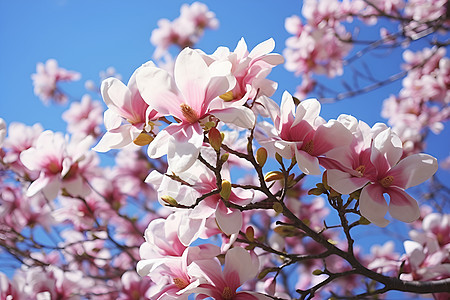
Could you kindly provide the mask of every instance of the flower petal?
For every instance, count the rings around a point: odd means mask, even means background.
[[[419,207],[416,200],[409,195],[403,190],[399,188],[394,187],[390,187],[387,191],[390,197],[389,212],[391,216],[401,221],[409,223],[415,221],[420,217],[420,212]]]
[[[243,222],[242,214],[239,210],[228,208],[222,203],[224,202],[219,202],[218,206],[215,213],[216,220],[220,228],[226,235],[230,235],[239,232],[242,226]]]
[[[376,184],[370,184],[363,188],[360,196],[359,203],[361,215],[376,225],[382,227],[384,227],[390,222],[384,218],[388,210],[388,206],[384,198],[383,193],[383,189],[380,185]]]
[[[317,157],[312,156],[307,153],[307,152],[300,150],[297,147],[295,150],[295,154],[298,166],[302,172],[308,175],[320,175],[321,173],[318,160]]]
[[[255,124],[256,119],[253,111],[245,107],[230,107],[226,108],[214,110],[211,110],[210,113],[221,120],[222,122],[226,123],[230,123],[243,128],[247,128],[252,129]]]
[[[428,179],[436,172],[438,168],[438,164],[436,158],[426,154],[421,153],[409,156],[403,159],[395,166],[390,170],[388,175],[394,176],[395,180],[395,185],[405,189],[422,183]]]
[[[355,177],[348,173],[335,169],[328,169],[327,172],[327,181],[328,185],[338,192],[342,194],[349,194],[361,188],[370,181],[365,178]]]

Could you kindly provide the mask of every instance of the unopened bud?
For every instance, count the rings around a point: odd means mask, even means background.
[[[250,227],[247,227],[246,231],[245,235],[246,233],[246,238],[251,242],[255,241],[254,240],[254,228],[252,226],[248,226]]]
[[[275,202],[273,205],[273,208],[277,214],[279,214],[283,212],[283,207],[279,202]]]
[[[313,188],[308,191],[308,195],[314,195],[318,196],[322,194],[324,192],[321,189],[317,188]]]
[[[299,230],[293,226],[289,225],[282,225],[274,228],[274,232],[275,232],[281,236],[284,237],[293,237],[298,235],[299,234]]]
[[[220,151],[220,148],[222,144],[222,138],[221,134],[218,129],[214,127],[210,129],[208,133],[208,137],[210,145],[213,147],[216,152]]]
[[[258,164],[262,167],[265,165],[266,161],[268,156],[267,151],[265,148],[262,147],[258,149],[256,153],[256,160]]]
[[[150,144],[154,138],[147,133],[143,131],[138,136],[133,142],[135,144],[139,146],[144,146]]]
[[[227,161],[229,157],[229,153],[224,153],[220,158],[220,159],[222,162],[226,162]]]
[[[276,153],[275,156],[276,159],[279,163],[281,165],[283,164],[283,160],[282,156],[278,153]]]
[[[171,206],[178,206],[178,204],[176,200],[172,197],[167,195],[161,197],[162,200],[167,203]]]
[[[363,225],[367,225],[371,224],[371,222],[363,216],[361,216],[359,220],[359,224]]]
[[[318,276],[324,273],[323,272],[323,271],[319,269],[315,269],[312,273],[313,275]]]
[[[220,196],[225,200],[228,200],[231,194],[231,182],[227,180],[223,180],[222,183],[222,187],[220,192]]]
[[[278,180],[284,179],[284,176],[282,172],[278,171],[270,171],[265,175],[264,180],[267,182]]]

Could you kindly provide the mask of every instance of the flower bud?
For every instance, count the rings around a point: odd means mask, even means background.
[[[138,136],[133,142],[135,144],[139,146],[144,146],[150,144],[151,142],[154,138],[147,133],[148,132],[142,131]]]
[[[231,185],[230,181],[227,180],[223,180],[222,183],[222,187],[220,193],[220,195],[224,200],[228,200],[231,194]]]
[[[270,171],[265,175],[264,180],[267,182],[278,180],[284,179],[284,176],[282,172],[278,171]]]
[[[226,162],[227,161],[229,157],[229,153],[224,153],[220,158],[220,159],[222,162]]]
[[[220,148],[222,144],[222,138],[221,134],[218,129],[214,127],[210,129],[208,133],[208,137],[210,145],[213,147],[216,152],[220,151]]]
[[[162,196],[161,199],[165,202],[169,204],[169,206],[178,206],[178,204],[176,200],[172,197],[168,195],[164,195],[166,196]]]
[[[311,273],[316,276],[323,274],[322,270],[318,269],[316,269]]]
[[[277,214],[279,214],[283,212],[283,207],[279,202],[275,202],[273,205],[273,208]]]
[[[246,231],[245,235],[246,233],[246,238],[251,242],[255,241],[254,240],[254,228],[252,226],[248,226],[250,227],[247,227]]]
[[[256,160],[258,164],[262,167],[265,165],[266,161],[268,156],[267,151],[265,148],[262,147],[258,149],[256,153]]]

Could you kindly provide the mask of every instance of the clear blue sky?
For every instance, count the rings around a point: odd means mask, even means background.
[[[44,62],[50,58],[55,58],[62,67],[82,73],[82,80],[65,87],[73,96],[80,98],[84,92],[84,83],[88,78],[98,82],[98,72],[112,65],[122,75],[125,82],[136,68],[150,59],[154,49],[149,40],[151,32],[156,26],[158,18],[167,18],[172,20],[178,16],[181,4],[194,2],[177,0],[163,1],[75,0],[9,1],[0,0],[0,116],[8,122],[17,121],[30,125],[40,121],[44,128],[61,131],[65,131],[65,125],[60,116],[69,106],[56,106],[46,107],[33,93],[31,74],[35,72],[37,62]],[[281,53],[286,39],[289,35],[284,28],[284,19],[294,14],[301,15],[301,1],[293,0],[230,0],[226,1],[204,1],[216,15],[220,22],[219,30],[207,31],[197,47],[210,54],[219,46],[227,46],[233,49],[241,37],[245,38],[250,48],[271,37],[275,38],[276,46],[275,52]],[[327,119],[336,117],[341,113],[348,113],[371,124],[383,120],[380,116],[381,103],[389,94],[398,92],[401,85],[397,82],[379,91],[362,96],[323,106],[322,115]],[[283,91],[287,90],[293,93],[300,80],[285,70],[282,65],[274,69],[269,78],[279,83],[279,89],[273,98],[278,102]],[[402,61],[400,52],[395,52],[391,58],[377,59],[370,69],[382,78],[383,74],[391,75],[399,71],[399,66]],[[449,141],[450,131],[448,127],[439,137],[430,136],[428,152],[441,159],[449,155]]]

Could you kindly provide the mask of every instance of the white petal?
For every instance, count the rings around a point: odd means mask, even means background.
[[[321,173],[319,163],[317,157],[312,156],[305,152],[306,151],[298,150],[296,147],[295,152],[297,163],[299,167],[302,172],[308,175],[320,175]]]

